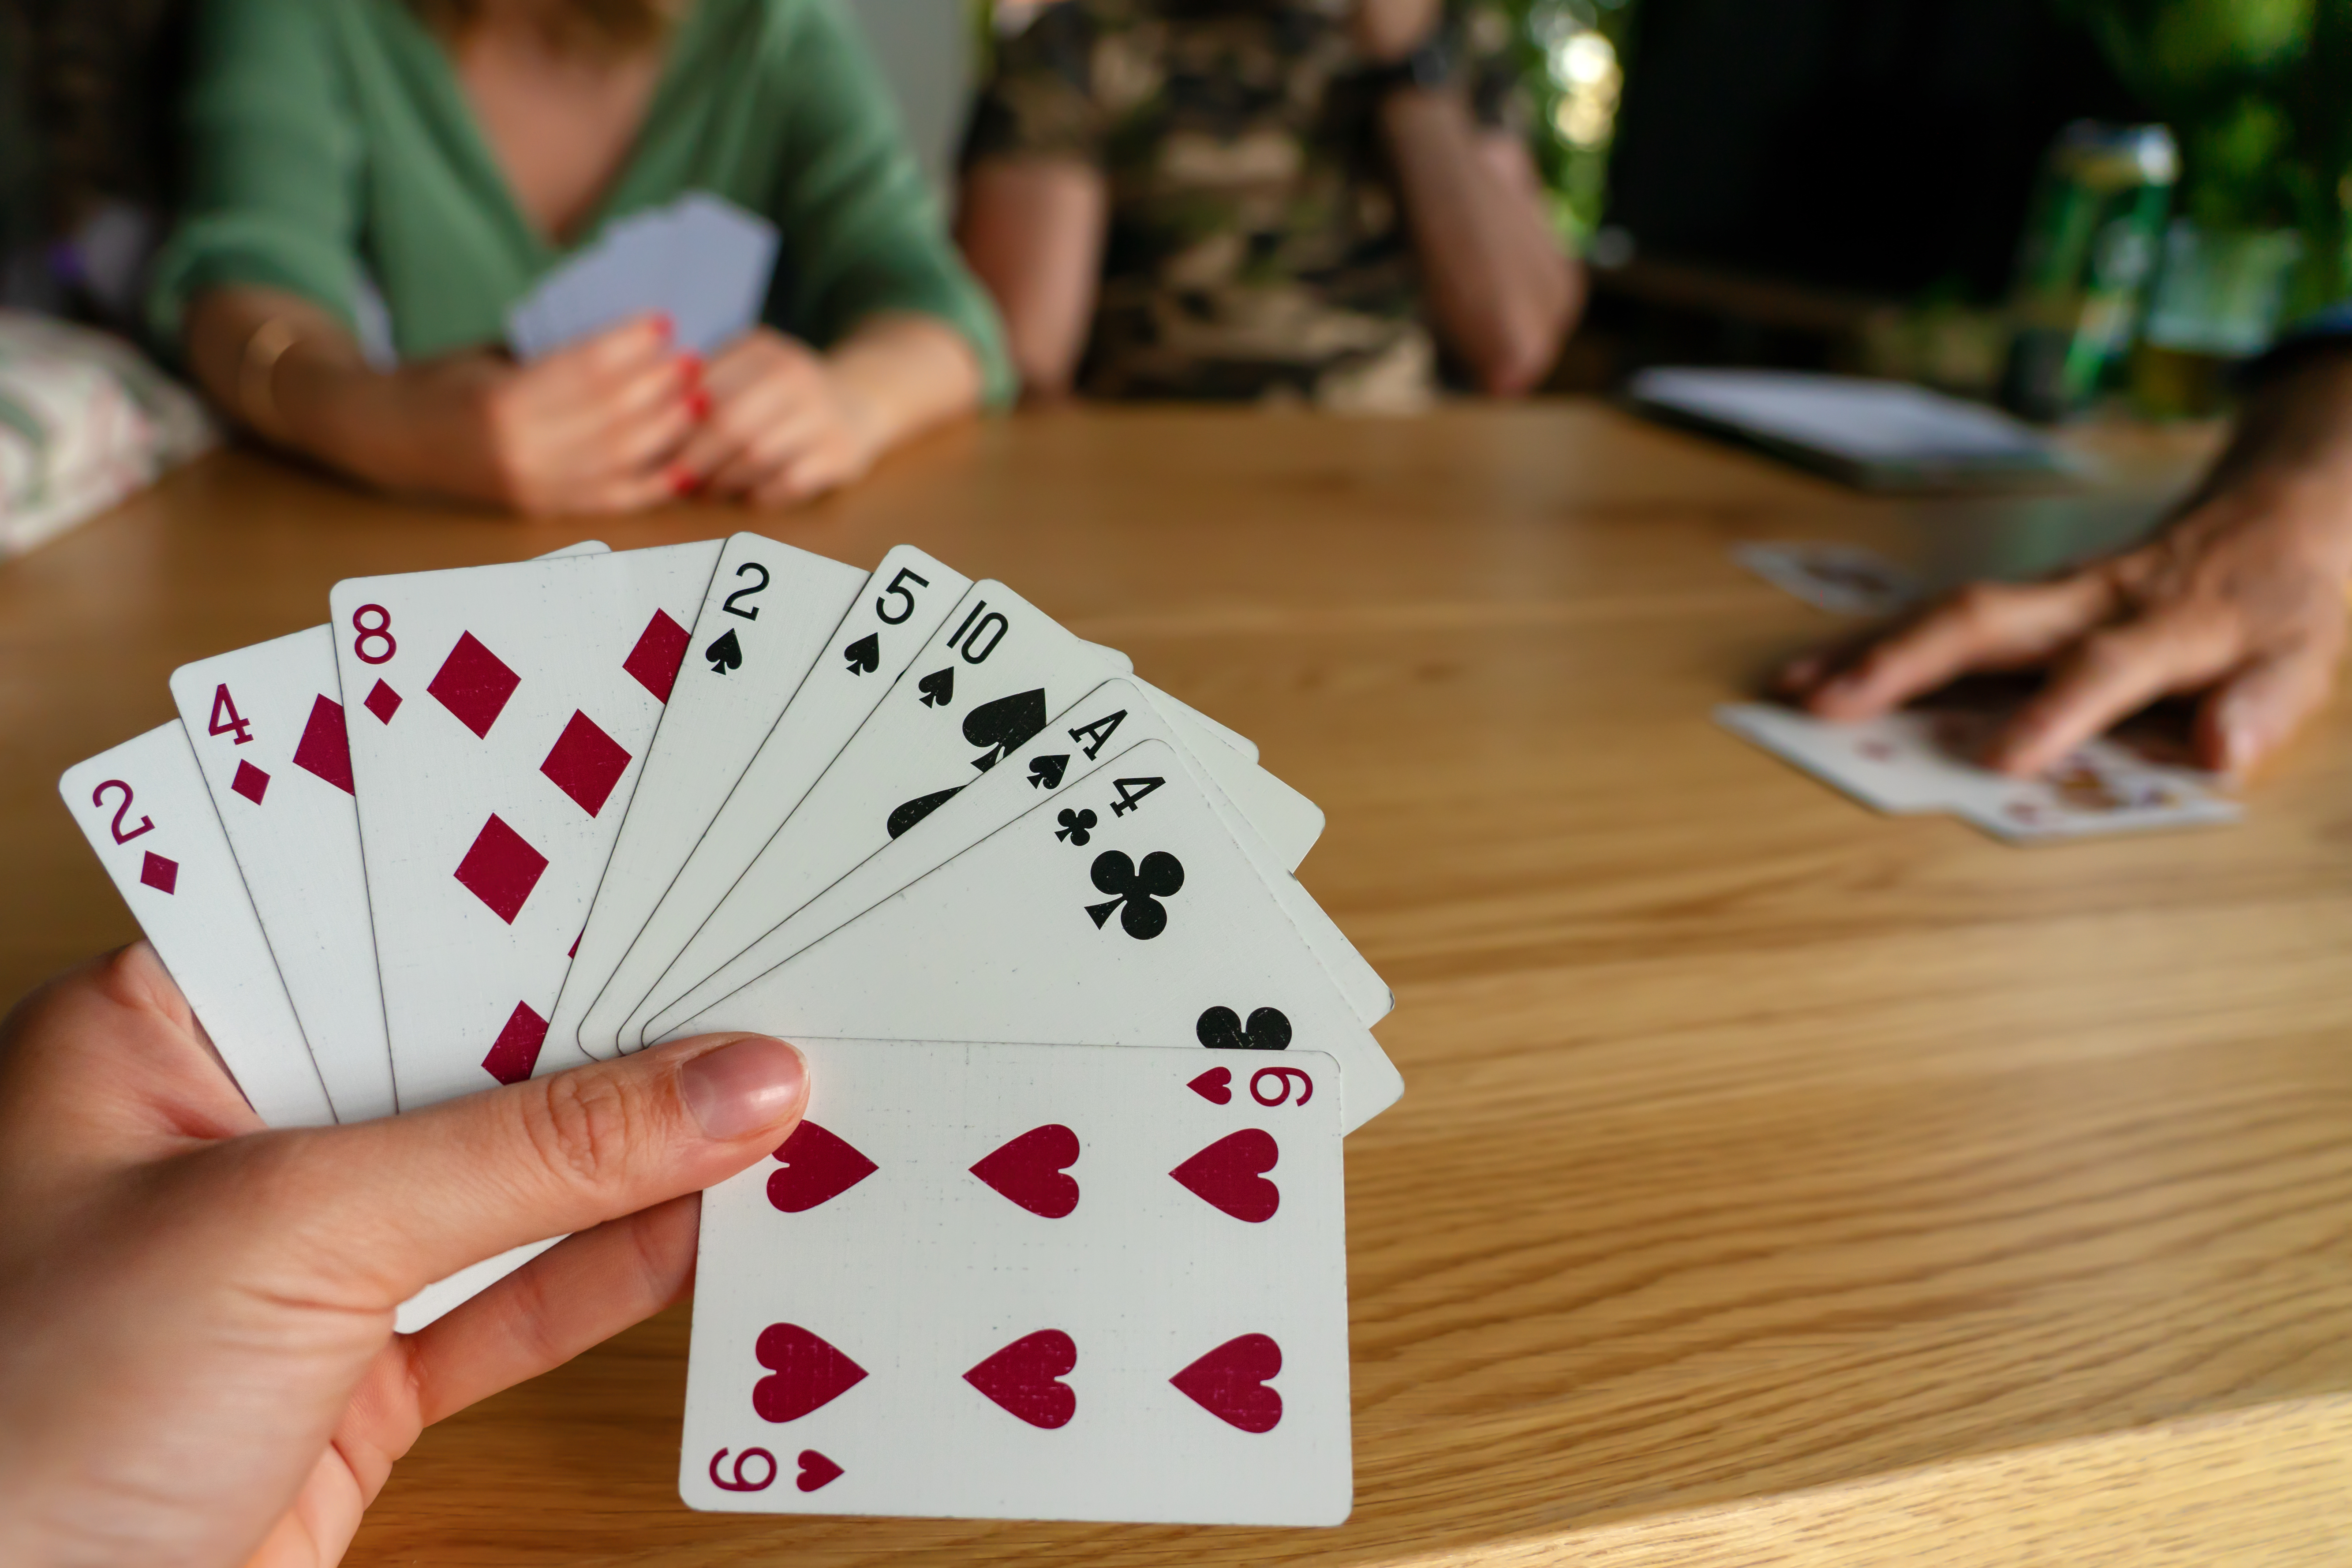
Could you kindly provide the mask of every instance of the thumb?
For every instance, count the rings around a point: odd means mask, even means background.
[[[772,1152],[797,1124],[807,1096],[804,1062],[793,1047],[761,1035],[702,1036],[392,1118],[299,1135],[303,1210],[320,1233],[309,1238],[312,1256],[347,1280],[362,1281],[389,1306],[466,1266],[526,1243],[584,1229],[720,1182]]]

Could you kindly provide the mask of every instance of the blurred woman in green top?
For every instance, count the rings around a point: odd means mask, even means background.
[[[887,447],[1010,391],[992,309],[949,246],[882,84],[832,0],[208,0],[200,24],[187,116],[191,163],[181,224],[158,261],[152,322],[214,395],[261,435],[377,485],[547,511],[626,510],[688,492],[783,505],[857,478]],[[499,351],[505,313],[538,277],[611,221],[692,190],[707,190],[775,222],[782,249],[761,325],[703,363],[671,345],[666,321],[647,315],[523,367]],[[372,368],[354,327],[367,286],[387,309],[397,367]]]

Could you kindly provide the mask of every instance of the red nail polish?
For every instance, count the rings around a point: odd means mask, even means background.
[[[702,357],[689,350],[681,352],[678,358],[682,377],[689,386],[698,385],[701,382],[706,367]]]
[[[692,470],[674,465],[668,471],[668,480],[674,494],[681,497],[691,493],[698,488],[698,481]]]
[[[688,410],[691,418],[697,422],[700,422],[707,418],[712,406],[711,399],[708,392],[698,387],[688,393],[687,400]]]
[[[675,323],[670,314],[666,311],[657,311],[654,313],[654,324],[660,339],[667,343],[675,337]]]

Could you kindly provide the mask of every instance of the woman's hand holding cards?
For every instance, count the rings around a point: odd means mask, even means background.
[[[500,354],[473,352],[409,365],[381,379],[341,459],[347,467],[392,489],[435,492],[500,505],[531,515],[632,511],[674,498],[691,485],[675,460],[709,401],[700,389],[701,362],[676,348],[666,319],[646,314],[521,366]]]
[[[828,353],[764,326],[755,326],[712,357],[706,378],[708,415],[678,456],[677,467],[694,486],[711,495],[770,508],[794,504],[861,479],[884,449],[971,405],[978,395],[979,366],[963,341],[940,323],[915,317],[883,317],[863,325]]]
[[[26,1001],[0,1031],[0,1559],[323,1566],[338,1561],[390,1469],[426,1425],[563,1361],[680,1297],[692,1271],[699,1190],[762,1159],[798,1124],[806,1088],[798,1053],[765,1037],[708,1037],[388,1119],[331,1129],[266,1131],[228,1080],[165,969],[143,942],[63,978]],[[394,1308],[427,1282],[522,1243],[571,1231],[571,1238],[416,1334],[394,1336]]]

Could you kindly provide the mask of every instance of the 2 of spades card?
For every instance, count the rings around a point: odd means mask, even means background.
[[[669,972],[636,1010],[636,1020],[649,1021],[859,862],[919,825],[929,813],[1036,735],[1053,716],[1104,679],[1131,668],[1124,656],[1078,638],[998,582],[977,583],[940,623],[941,630],[880,702],[683,949]]]
[[[808,1117],[773,1157],[704,1194],[680,1475],[680,1496],[700,1510],[1281,1525],[1335,1525],[1351,1508],[1343,1179],[1332,1062],[1326,1055],[812,1040]]]
[[[577,1037],[584,1051],[604,1058],[642,1044],[635,1026],[624,1027],[740,878],[939,628],[940,623],[971,586],[970,580],[909,545],[892,548],[831,635],[818,657],[636,931],[581,1019]]]
[[[868,575],[855,568],[745,531],[727,540],[692,631],[688,650],[663,710],[626,816],[595,892],[578,949],[551,1017],[551,1033],[559,1040],[578,1041],[581,1023],[652,910],[814,662]]]
[[[692,1016],[656,1019],[661,1039],[735,1027],[803,1037],[1316,1049],[1338,1058],[1342,1129],[1351,1131],[1397,1100],[1402,1086],[1395,1069],[1169,742],[1153,739],[1106,758],[1076,782],[772,970]]]
[[[680,662],[720,550],[718,541],[600,555],[341,582],[330,595],[388,1033],[401,1106],[411,1109],[581,1059],[576,1050],[547,1049],[547,1021]]]

